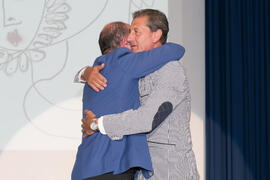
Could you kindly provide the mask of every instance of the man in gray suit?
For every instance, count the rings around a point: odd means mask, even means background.
[[[149,179],[154,180],[195,180],[199,179],[199,175],[197,171],[195,156],[192,150],[192,146],[190,130],[190,116],[191,112],[190,97],[190,92],[188,82],[181,62],[176,61],[168,63],[159,70],[141,79],[139,83],[141,107],[136,110],[131,110],[118,114],[108,115],[97,118],[93,113],[84,118],[82,126],[86,136],[93,134],[95,130],[91,129],[97,122],[100,132],[107,135],[114,140],[118,140],[127,135],[141,133],[146,133],[150,152],[154,170],[154,175]],[[133,15],[133,20],[131,26],[131,31],[128,40],[134,52],[139,52],[155,48],[164,44],[167,40],[167,34],[169,30],[167,18],[162,12],[151,9],[138,10]],[[104,66],[96,66],[98,67],[87,68],[81,77],[96,91],[103,90],[106,86],[106,79],[98,72]],[[158,42],[152,41],[154,32],[159,31],[163,34]],[[142,179],[144,177],[138,176]]]

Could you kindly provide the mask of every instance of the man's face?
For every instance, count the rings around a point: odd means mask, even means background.
[[[126,40],[128,40],[128,36],[126,37],[124,37],[121,43],[120,47],[125,47],[131,50],[131,48],[130,43]],[[128,24],[126,24],[126,26],[129,30],[130,29],[130,25]]]
[[[140,17],[133,19],[131,26],[131,30],[129,35],[128,38],[128,42],[129,42],[131,46],[131,50],[134,52],[139,52],[148,50],[153,49],[155,44],[154,45],[153,38],[153,34],[150,29],[147,25],[148,21],[148,17],[146,16],[142,16],[144,17]]]

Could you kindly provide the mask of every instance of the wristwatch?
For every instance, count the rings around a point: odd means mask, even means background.
[[[90,123],[90,129],[94,131],[97,131],[98,129],[98,123],[95,122],[97,121],[94,121]]]

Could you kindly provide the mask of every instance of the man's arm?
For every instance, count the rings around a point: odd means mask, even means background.
[[[106,134],[113,140],[121,139],[125,135],[150,132],[163,122],[163,121],[176,106],[181,103],[187,92],[183,89],[185,81],[186,80],[183,68],[180,66],[179,62],[170,62],[163,67],[155,73],[160,77],[158,78],[157,85],[147,99],[145,103],[136,110],[129,110],[122,113],[110,115],[103,116],[103,123]]]
[[[83,76],[84,72],[85,74],[86,69],[92,68],[88,66],[84,66],[86,67],[81,68],[76,74],[73,81],[75,83],[85,83],[86,81]]]
[[[77,83],[87,82],[90,87],[92,88],[97,92],[101,91],[99,90],[104,90],[104,89],[107,85],[107,79],[101,74],[98,72],[101,70],[105,67],[105,64],[100,64],[102,65],[99,65],[91,67],[88,66],[84,67],[77,72],[76,76],[75,74],[74,82]]]
[[[137,78],[142,77],[155,71],[168,62],[171,61],[180,59],[184,54],[185,50],[183,46],[173,43],[167,43],[163,45],[154,49],[137,53],[129,53],[128,50],[125,56],[121,53],[119,59],[118,57],[119,64],[122,68],[132,76]],[[93,67],[87,66],[83,68],[75,75],[74,82],[76,83],[83,82],[87,82],[89,86],[97,92],[104,89],[107,85],[107,80],[103,75],[98,72],[103,69],[105,64],[97,65],[95,60]],[[121,57],[125,57],[123,61]],[[123,51],[118,51],[121,52]]]
[[[178,44],[172,43],[166,43],[161,46],[154,48],[150,50],[134,53],[129,53],[132,51],[127,51],[127,48],[118,48],[120,49],[114,51],[119,56],[115,56],[118,60],[119,64],[123,69],[129,76],[137,79],[145,76],[159,69],[167,63],[171,61],[175,61],[181,59],[181,58],[184,54],[185,50],[184,47]]]
[[[82,123],[81,128],[82,126],[82,132],[84,133],[83,136],[85,138],[95,133],[96,131],[90,128],[90,124],[93,122],[97,123],[97,119],[98,120],[93,112],[89,110],[85,110],[84,112],[85,114],[85,118],[82,119]]]

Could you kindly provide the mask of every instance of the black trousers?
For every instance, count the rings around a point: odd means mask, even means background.
[[[114,175],[113,173],[109,173],[93,177],[85,179],[83,180],[134,180],[134,171],[129,171],[131,170],[127,171],[121,174]]]

